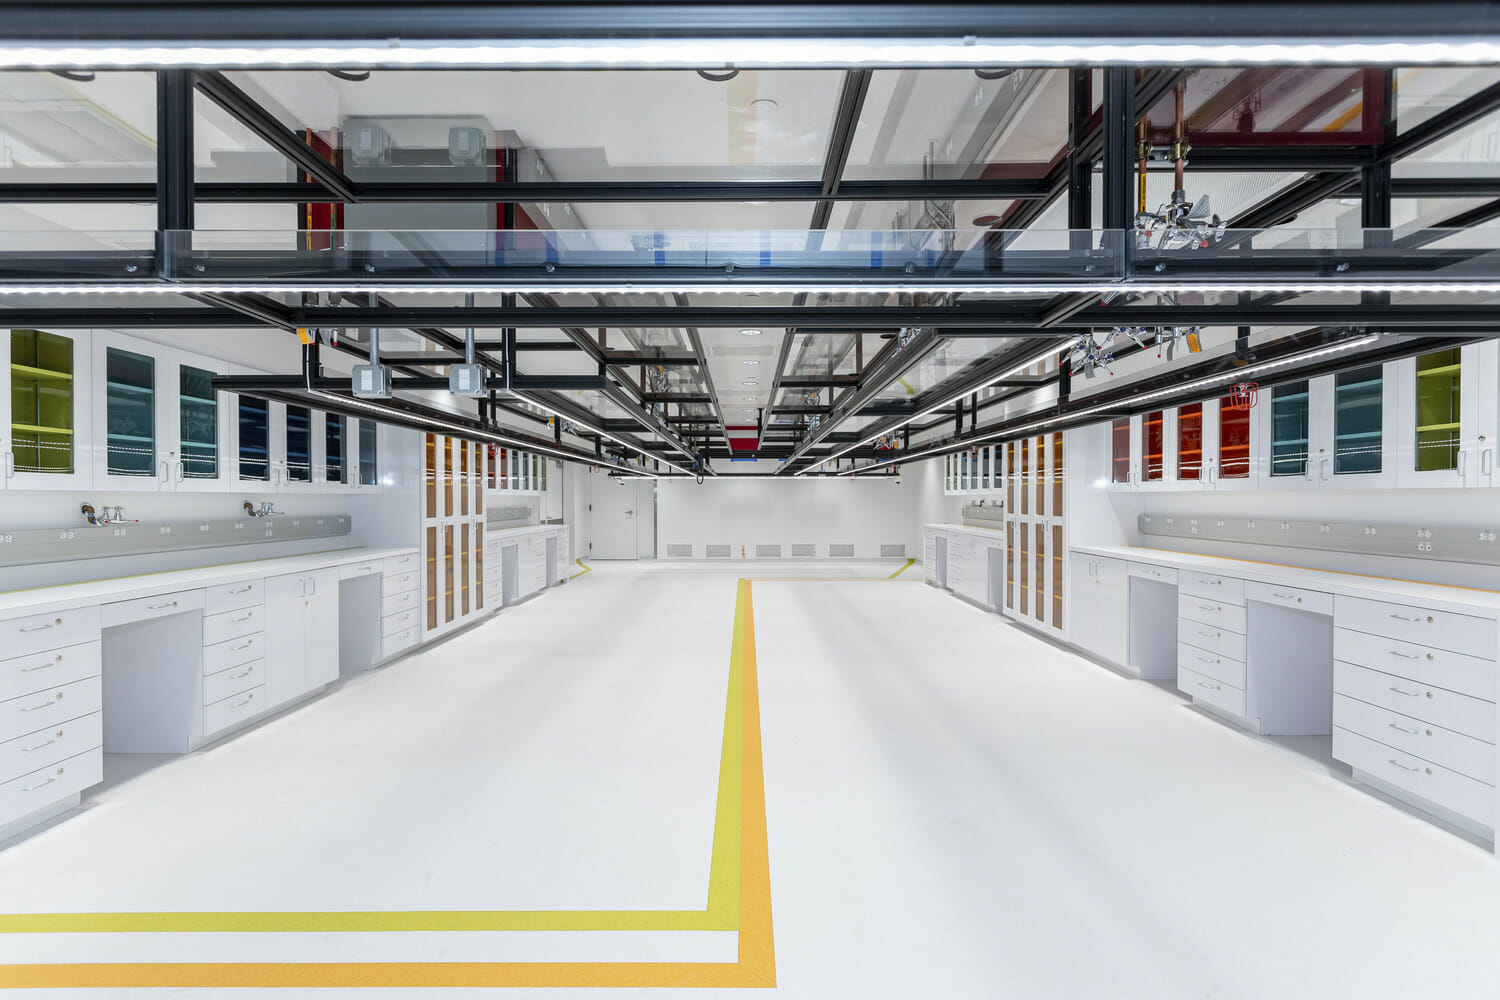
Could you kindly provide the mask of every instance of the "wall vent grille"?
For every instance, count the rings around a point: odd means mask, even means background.
[[[882,544],[880,547],[880,554],[882,558],[905,558],[906,556],[904,544]]]
[[[851,544],[830,544],[828,549],[830,557],[837,558],[852,558],[855,554],[855,547]]]
[[[791,555],[795,558],[812,558],[816,557],[816,545],[809,543],[793,543],[791,547]]]
[[[757,544],[755,548],[755,558],[781,558],[782,547],[780,544]]]
[[[666,553],[668,557],[675,558],[691,558],[693,555],[693,546],[690,544],[679,544],[669,543],[666,548]]]
[[[705,556],[708,558],[731,558],[731,546],[726,544],[710,544],[705,546]]]

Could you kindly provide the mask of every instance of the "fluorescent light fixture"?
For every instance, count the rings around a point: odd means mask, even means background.
[[[746,380],[742,382],[742,386],[751,387],[756,387],[760,384],[755,380]]]
[[[759,329],[741,329],[740,334],[747,336],[759,336],[763,334],[763,331]]]
[[[577,293],[754,295],[796,293],[881,293],[946,294],[959,293],[1037,297],[1068,293],[1166,294],[1171,293],[1248,294],[1409,293],[1500,295],[1500,280],[1301,280],[1204,281],[1189,279],[1096,280],[1020,285],[960,281],[925,283],[873,276],[868,281],[854,282],[737,283],[701,284],[674,282],[600,282],[542,283],[503,279],[481,284],[424,282],[340,281],[315,282],[257,281],[209,282],[177,281],[20,283],[0,285],[0,295],[247,294],[300,294],[306,292],[420,294],[454,295],[505,292],[548,294]],[[809,315],[816,316],[816,307],[809,307]]]
[[[761,362],[756,359],[743,359],[740,364],[747,366],[758,366]]]
[[[1244,381],[1247,376],[1370,345],[1378,341],[1380,336],[1374,334],[1286,357],[1243,367],[1171,388],[1133,396],[1127,401],[1131,406],[1168,396],[1174,396],[1220,384]],[[951,442],[837,474],[847,476],[954,450],[960,450],[987,441],[1017,437],[1065,421],[1073,421],[1080,417],[1117,410],[1122,403],[1100,405],[1083,410],[964,440],[956,445]]]
[[[223,44],[179,43],[11,44],[0,47],[0,69],[259,68],[467,67],[478,68],[830,68],[1126,65],[1413,65],[1490,64],[1500,61],[1500,38],[1455,36],[1418,40],[1385,37],[1351,40],[1264,38],[1037,39],[1024,41],[980,37],[860,39],[778,38],[553,40],[547,39],[491,40],[394,39],[378,45],[363,41],[303,43]]]
[[[742,398],[746,401],[756,401],[760,398],[757,396],[747,395]]]
[[[1019,363],[981,385],[956,394],[941,402],[908,417],[830,455],[797,474],[802,475],[814,468],[823,465],[876,440],[917,420],[922,419],[963,399],[1010,377],[1035,365],[1052,359],[1065,349],[1059,345],[1053,345],[1037,355]]]

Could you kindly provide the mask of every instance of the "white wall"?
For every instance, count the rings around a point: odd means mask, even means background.
[[[903,489],[910,489],[916,500],[915,524],[919,539],[921,525],[936,523],[962,523],[962,508],[969,498],[961,496],[949,496],[944,494],[945,456],[938,456],[902,466]],[[920,558],[920,545],[912,554]]]
[[[890,479],[823,478],[741,479],[728,475],[707,478],[702,485],[683,479],[658,480],[657,554],[665,558],[668,544],[692,544],[695,558],[702,558],[706,544],[731,544],[734,558],[753,558],[756,544],[782,544],[782,557],[790,557],[793,543],[815,543],[818,558],[826,558],[829,544],[854,544],[857,558],[879,558],[881,544],[902,544],[908,556],[919,555],[918,490]],[[767,463],[764,471],[771,471],[778,463]]]

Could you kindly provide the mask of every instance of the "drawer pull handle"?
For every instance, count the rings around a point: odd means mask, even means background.
[[[1222,585],[1223,581],[1218,579],[1198,578],[1198,583],[1206,585]]]
[[[1206,637],[1221,637],[1221,633],[1210,630],[1199,630],[1198,635]]]
[[[236,703],[233,707],[238,708],[244,707],[250,704],[253,699],[253,694],[248,696],[242,701]]]
[[[55,701],[48,701],[36,705],[21,707],[19,711],[26,713],[51,707],[55,704]],[[62,695],[60,692],[57,696],[58,701],[62,698]]]
[[[1412,730],[1404,728],[1395,723],[1389,723],[1388,725],[1391,729],[1410,735],[1421,735],[1421,731],[1417,730]]]
[[[1419,692],[1410,692],[1391,685],[1388,690],[1409,697],[1419,697]]]
[[[25,673],[48,669],[62,661],[62,655],[57,655],[53,661],[48,661],[28,667],[21,668],[18,672]]]
[[[1273,591],[1270,595],[1279,599],[1288,600],[1297,599],[1300,603],[1300,599],[1293,593],[1285,593]]]
[[[229,591],[233,594],[239,594],[251,592],[254,589],[252,585],[248,585],[242,588]]]
[[[1405,765],[1394,759],[1389,759],[1388,761],[1391,765],[1411,773],[1417,773],[1420,769],[1416,767],[1408,767]]]
[[[230,680],[237,680],[246,678],[251,676],[253,672],[253,667],[240,674],[232,676]]]
[[[20,748],[21,752],[33,752],[44,748],[56,742],[55,738],[48,738],[45,742],[30,746]]]
[[[365,572],[372,571],[374,567],[369,565],[366,565],[357,567],[357,572]]]
[[[56,778],[50,777],[35,785],[23,787],[21,790],[24,792],[28,792],[40,789],[50,784],[55,782]]]
[[[1198,684],[1199,687],[1210,690],[1218,690],[1220,686],[1199,681]]]
[[[251,648],[253,644],[253,640],[247,640],[247,642],[241,646],[233,647],[232,651],[242,651]]]
[[[1390,650],[1390,655],[1405,659],[1414,660],[1420,659],[1419,655],[1403,653],[1403,652],[1396,650]]]
[[[1409,623],[1421,623],[1425,620],[1420,616],[1414,617],[1404,616],[1394,612],[1389,614],[1389,618]],[[1425,623],[1433,623],[1433,616],[1426,616]]]
[[[233,619],[233,623],[242,623],[248,621],[253,617],[253,613],[247,613],[247,615],[241,618]]]
[[[24,627],[17,630],[23,633],[27,633],[50,629],[62,624],[62,619],[58,618],[52,623],[43,624],[34,626]]]
[[[173,607],[177,607],[178,603],[176,600],[170,602],[147,606],[147,610],[158,610]]]
[[[1198,660],[1204,663],[1219,663],[1220,661],[1216,658],[1199,655]]]
[[[1222,607],[1214,605],[1209,605],[1201,604],[1197,606],[1202,610],[1217,612],[1222,611]]]

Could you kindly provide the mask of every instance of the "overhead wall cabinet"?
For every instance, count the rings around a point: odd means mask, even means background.
[[[0,488],[71,489],[85,488],[92,480],[92,457],[87,450],[91,400],[90,383],[91,359],[86,338],[82,342],[76,335],[33,330],[6,330],[1,348],[7,361],[5,377],[0,384],[0,410],[6,414],[6,423],[0,426]]]
[[[1496,472],[1496,444],[1500,431],[1500,343],[1487,342],[1405,359],[1390,366],[1397,386],[1398,426],[1395,451],[1396,479],[1401,486],[1443,487],[1500,485]]]
[[[948,495],[991,493],[1002,489],[1001,456],[1004,445],[981,446],[946,457],[944,491]]]

